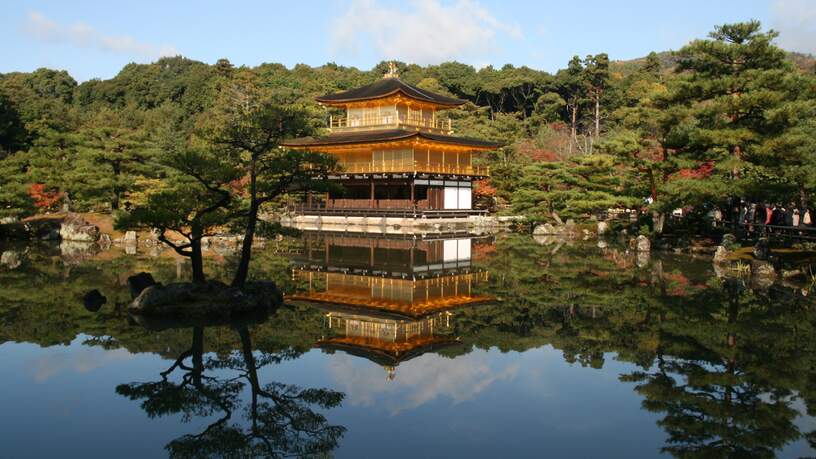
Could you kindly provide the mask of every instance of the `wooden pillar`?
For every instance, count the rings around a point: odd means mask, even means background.
[[[312,206],[312,193],[311,191],[307,191],[307,197],[306,195],[307,203],[306,201],[307,208],[311,208]]]
[[[415,181],[411,179],[410,186],[410,193],[411,207],[414,208],[416,207],[415,194]]]
[[[375,189],[374,180],[372,176],[370,179],[370,208],[373,209],[375,208]]]

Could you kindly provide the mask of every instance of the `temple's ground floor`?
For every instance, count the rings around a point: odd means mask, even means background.
[[[453,218],[483,213],[472,208],[473,184],[471,178],[428,178],[408,176],[400,177],[379,177],[375,175],[370,177],[356,176],[347,176],[333,181],[339,185],[337,190],[326,193],[309,193],[301,204],[292,210],[298,215],[324,215],[358,217],[378,216],[404,218]]]

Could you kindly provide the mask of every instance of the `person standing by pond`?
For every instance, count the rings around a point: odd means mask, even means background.
[[[775,232],[775,228],[772,226],[776,226],[780,219],[781,207],[778,203],[776,204],[768,205],[766,209],[767,213],[766,224],[771,227],[766,228],[767,232],[770,233]]]
[[[759,227],[754,229],[760,233],[764,233],[765,231],[763,226],[765,223],[767,213],[766,208],[766,203],[759,203],[755,211],[753,223]]]
[[[742,222],[748,234],[753,234],[754,228],[753,226],[756,220],[757,210],[758,207],[756,203],[751,203]]]

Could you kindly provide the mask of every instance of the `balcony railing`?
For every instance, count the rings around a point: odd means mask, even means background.
[[[373,173],[422,173],[435,174],[466,175],[487,177],[491,174],[488,166],[445,164],[425,164],[414,161],[382,161],[360,162],[341,162],[337,163],[343,172],[360,174]]]
[[[420,218],[466,218],[472,215],[486,215],[488,212],[482,209],[431,209],[409,208],[370,208],[366,207],[350,208],[337,208],[327,207],[324,205],[315,204],[311,205],[292,205],[287,208],[287,211],[294,214],[306,215],[344,216],[351,217],[355,216],[368,217]]]
[[[353,117],[337,117],[331,116],[329,122],[329,127],[331,131],[336,132],[362,130],[374,128],[383,128],[404,126],[413,128],[422,129],[434,132],[446,134],[452,133],[452,125],[450,119],[427,118],[414,116],[382,115],[371,115],[373,116]]]

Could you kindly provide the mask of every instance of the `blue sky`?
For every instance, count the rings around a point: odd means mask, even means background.
[[[4,0],[0,19],[0,72],[30,71],[40,67],[66,69],[78,80],[113,77],[128,62],[150,62],[163,55],[180,55],[210,63],[224,56],[237,65],[254,66],[264,62],[318,65],[328,62],[368,69],[384,58],[427,64],[457,60],[477,66],[512,64],[553,71],[564,66],[571,56],[607,52],[613,60],[640,57],[653,50],[677,49],[692,39],[704,36],[717,24],[754,18],[781,32],[778,43],[786,49],[816,53],[816,0],[751,0],[619,1],[583,0],[579,2],[544,0],[535,1],[491,0],[303,0],[295,2],[273,1],[194,1]]]

